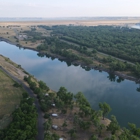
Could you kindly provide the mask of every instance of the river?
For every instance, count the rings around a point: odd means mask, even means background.
[[[134,123],[138,126],[140,127],[140,120],[139,122],[140,114],[140,93],[136,90],[139,86],[139,85],[132,81],[119,79],[120,78],[116,76],[114,77],[105,72],[100,72],[96,70],[93,70],[87,71],[79,66],[73,66],[75,65],[68,66],[66,62],[62,62],[57,59],[53,59],[45,57],[38,57],[37,52],[35,51],[19,48],[13,45],[4,42],[0,42],[0,54],[1,54],[9,58],[13,61],[22,66],[26,71],[35,76],[38,80],[42,80],[52,89],[56,91],[62,86],[66,87],[69,91],[74,93],[74,94],[80,91],[84,93],[85,96],[90,103],[93,109],[98,109],[98,103],[101,102],[106,102],[111,106],[112,110],[110,114],[112,114],[116,116],[118,121],[119,122],[121,126],[127,126],[128,121],[129,122]]]
[[[131,28],[138,29],[140,29],[140,25],[135,25],[131,26]]]

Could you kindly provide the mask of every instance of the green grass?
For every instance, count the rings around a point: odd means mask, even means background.
[[[13,86],[13,85],[15,82],[13,80],[0,70],[0,129],[1,129],[7,126],[11,119],[11,114],[19,104],[20,102],[21,96],[22,98],[23,89],[19,87],[18,88]]]

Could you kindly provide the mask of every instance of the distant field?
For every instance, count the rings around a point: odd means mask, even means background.
[[[7,126],[7,125],[11,120],[10,114],[11,116],[11,114],[18,105],[19,105],[21,97],[23,90],[21,88],[17,88],[13,86],[14,82],[11,78],[10,78],[4,73],[0,70],[0,129],[1,129]]]
[[[91,26],[104,25],[117,25],[130,24],[134,24],[139,22],[140,20],[139,18],[135,18],[131,19],[127,19],[111,20],[102,20],[104,19],[100,20],[50,20],[46,21],[48,20],[44,21],[8,21],[6,22],[2,21],[0,22],[0,26],[16,25],[26,26],[37,25],[51,25],[49,26],[54,25],[67,25],[71,24],[76,25]]]
[[[110,19],[92,20],[59,20],[55,20],[37,21],[0,21],[0,37],[7,39],[11,42],[15,44],[19,44],[25,47],[34,48],[41,44],[41,41],[37,40],[34,42],[29,41],[27,42],[23,40],[17,40],[17,36],[24,31],[30,31],[32,27],[32,26],[43,25],[53,26],[54,25],[71,25],[80,26],[78,25],[85,26],[90,26],[107,25],[113,25],[126,26],[130,26],[140,22],[140,18],[131,18],[129,19],[125,18],[123,19],[116,19],[108,20]],[[39,32],[43,34],[43,36],[49,36],[50,33],[44,29],[36,28],[37,29],[36,32]]]

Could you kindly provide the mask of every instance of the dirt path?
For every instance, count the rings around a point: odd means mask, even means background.
[[[15,81],[21,84],[26,91],[28,92],[29,96],[35,99],[35,105],[37,109],[38,117],[37,127],[38,131],[38,135],[36,136],[36,140],[43,140],[44,138],[44,129],[43,125],[44,121],[43,114],[42,112],[38,101],[31,89],[26,85],[24,84],[26,83],[24,83],[16,77],[14,76],[6,70],[1,66],[0,65],[0,69],[4,72]]]

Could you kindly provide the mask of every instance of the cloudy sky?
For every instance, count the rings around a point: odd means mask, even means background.
[[[0,0],[0,17],[49,17],[47,18],[54,17],[80,17],[105,16],[140,16],[140,0]]]

